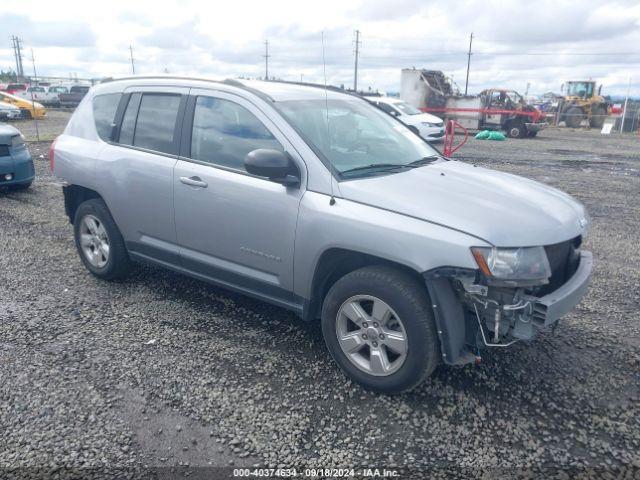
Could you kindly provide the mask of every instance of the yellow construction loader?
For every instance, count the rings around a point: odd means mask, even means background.
[[[567,127],[578,128],[584,120],[587,119],[591,128],[601,128],[605,119],[610,112],[610,105],[600,94],[602,86],[598,87],[596,94],[596,85],[595,81],[588,80],[586,81],[570,81],[563,85],[563,89],[566,93],[561,102],[558,122],[565,122]]]

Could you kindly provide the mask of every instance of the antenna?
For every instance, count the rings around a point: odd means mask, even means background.
[[[326,116],[327,134],[327,140],[330,149],[330,130],[329,121],[328,98],[327,86],[326,67],[325,55],[324,36],[324,31],[321,32],[322,44],[323,73],[324,79],[325,107]],[[336,202],[334,195],[333,182],[333,177],[331,169],[331,162],[330,158],[326,158],[329,162],[329,166],[330,184],[331,191],[330,206],[334,205]]]

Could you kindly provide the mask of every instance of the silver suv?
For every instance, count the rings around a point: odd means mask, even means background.
[[[533,181],[447,159],[404,125],[357,96],[315,86],[272,82],[152,77],[109,81],[91,89],[50,151],[53,172],[64,181],[65,209],[74,227],[76,246],[87,269],[99,278],[115,279],[128,273],[134,260],[148,262],[279,305],[310,321],[319,319],[330,354],[349,377],[370,389],[395,393],[416,387],[440,363],[459,365],[478,360],[482,348],[502,347],[533,339],[540,329],[555,327],[560,317],[572,309],[585,293],[592,268],[592,254],[579,249],[589,223],[584,207],[568,195]]]

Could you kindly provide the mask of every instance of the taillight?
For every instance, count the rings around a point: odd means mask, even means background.
[[[55,160],[55,145],[57,141],[57,137],[50,145],[49,154],[50,172],[52,173],[54,172]]]

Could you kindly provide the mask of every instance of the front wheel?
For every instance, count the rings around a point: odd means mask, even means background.
[[[324,301],[322,313],[322,329],[326,344],[335,361],[348,376],[368,389],[388,393],[407,391],[417,386],[431,373],[439,363],[440,351],[433,314],[425,287],[408,273],[387,266],[375,266],[360,269],[345,275],[333,285]]]
[[[527,135],[525,123],[521,121],[513,121],[508,124],[507,129],[507,136],[511,138],[523,138]]]
[[[77,249],[86,268],[94,275],[103,279],[110,280],[124,277],[131,270],[131,262],[121,234],[106,205],[101,199],[91,199],[82,203],[76,210],[74,221],[74,236]]]

